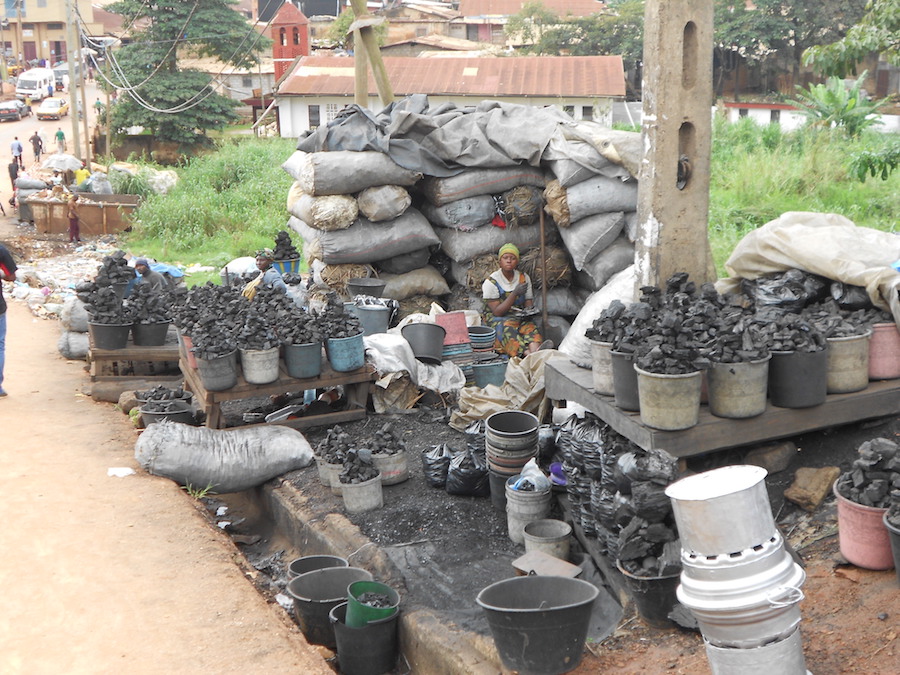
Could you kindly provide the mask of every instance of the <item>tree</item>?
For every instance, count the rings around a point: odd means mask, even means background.
[[[238,103],[214,91],[214,77],[197,70],[178,68],[179,56],[213,57],[225,65],[250,68],[258,62],[258,53],[270,47],[271,41],[261,35],[232,7],[237,4],[229,0],[120,0],[105,8],[122,16],[129,25],[144,22],[148,26],[136,34],[133,42],[108,55],[106,74],[114,86],[125,92],[111,111],[113,129],[141,126],[150,130],[158,140],[178,143],[189,147],[210,143],[205,131],[223,128],[237,119],[234,109]]]
[[[798,100],[788,101],[809,119],[810,124],[824,128],[838,128],[843,130],[852,138],[858,137],[863,131],[876,123],[877,110],[886,100],[876,101],[867,100],[862,93],[862,85],[868,72],[864,72],[852,85],[846,86],[843,80],[837,77],[829,77],[825,84],[814,84],[805,89],[797,87]]]
[[[505,35],[509,38],[519,40],[526,45],[526,51],[541,53],[541,42],[545,29],[560,23],[560,17],[546,8],[540,0],[528,0],[523,4],[519,13],[510,16],[504,30]]]
[[[341,13],[329,27],[328,32],[328,37],[331,42],[347,50],[352,50],[354,47],[354,36],[352,31],[350,31],[350,27],[356,19],[355,13],[352,8],[347,8]],[[377,44],[380,46],[384,44],[388,30],[388,22],[385,21],[373,27],[373,29]]]
[[[843,38],[832,43],[809,47],[803,54],[804,64],[813,66],[818,72],[843,78],[851,73],[856,75],[856,65],[871,53],[878,53],[889,63],[896,66],[900,64],[900,0],[869,0],[865,9],[865,13],[857,23],[849,29]]]

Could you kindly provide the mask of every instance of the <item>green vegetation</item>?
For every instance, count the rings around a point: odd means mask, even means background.
[[[293,179],[280,167],[294,150],[295,140],[243,138],[223,142],[217,152],[193,158],[179,172],[179,183],[168,194],[149,196],[136,212],[136,224],[124,243],[128,248],[172,264],[200,263],[218,268],[237,257],[251,255],[259,248],[273,246],[275,234],[287,226],[286,198]],[[300,245],[299,236],[295,236],[296,244]]]
[[[809,127],[793,132],[783,132],[778,125],[758,125],[748,118],[733,125],[718,117],[714,126],[709,216],[711,245],[718,270],[723,275],[723,264],[738,241],[747,233],[788,211],[834,212],[845,216],[858,225],[892,232],[900,220],[900,172],[863,170],[859,167],[880,167],[898,154],[898,134],[882,134],[868,130],[851,140],[840,130]],[[215,267],[214,273],[192,275],[190,284],[218,278],[218,269],[233,258],[248,255],[260,247],[272,247],[276,233],[287,226],[286,197],[293,180],[280,166],[293,153],[294,140],[242,138],[224,142],[218,152],[195,158],[180,170],[179,185],[165,196],[149,196],[136,213],[138,221],[124,243],[128,249],[174,264],[203,264]],[[302,249],[302,239],[294,234],[294,245]]]
[[[188,495],[197,500],[216,494],[213,490],[214,485],[209,484],[204,488],[198,488],[189,483],[186,485],[181,487]]]
[[[876,116],[879,108],[886,100],[876,101],[868,100],[862,92],[863,83],[868,72],[863,72],[852,85],[846,86],[843,80],[837,77],[829,77],[825,84],[810,84],[807,88],[797,87],[798,100],[788,102],[798,108],[808,119],[812,126],[841,129],[851,137],[857,137],[862,131],[875,125],[877,121]]]

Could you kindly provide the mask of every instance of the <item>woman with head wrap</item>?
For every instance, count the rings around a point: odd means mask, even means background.
[[[532,283],[528,275],[518,270],[519,250],[513,243],[506,243],[498,251],[499,269],[493,273],[483,282],[482,293],[486,306],[483,322],[495,330],[495,350],[509,356],[523,356],[534,352],[541,348],[551,348],[550,341],[543,342],[537,327],[530,317],[523,315],[523,311],[533,307],[533,292]]]
[[[260,275],[246,285],[242,292],[245,297],[252,300],[259,286],[264,286],[275,289],[283,293],[287,293],[287,288],[282,278],[281,274],[272,264],[275,259],[273,249],[265,248],[256,252],[256,266],[260,271]]]

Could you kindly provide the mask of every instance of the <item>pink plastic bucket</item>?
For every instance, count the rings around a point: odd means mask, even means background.
[[[900,378],[900,334],[895,323],[877,323],[872,326],[873,332],[869,346],[869,380],[893,379]]]
[[[840,552],[847,561],[859,567],[874,570],[889,570],[894,565],[889,533],[883,522],[883,516],[887,509],[864,506],[851,501],[839,494],[836,481],[832,489],[837,499],[837,511]]]

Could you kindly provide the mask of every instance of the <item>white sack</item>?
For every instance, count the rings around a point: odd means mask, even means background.
[[[83,302],[75,296],[70,296],[64,299],[63,308],[61,314],[61,322],[65,330],[80,333],[87,333],[88,329],[89,315]]]
[[[431,226],[418,210],[410,208],[400,218],[384,223],[373,223],[361,217],[348,229],[328,232],[316,230],[293,216],[288,223],[291,228],[303,237],[305,245],[304,251],[308,259],[319,259],[328,264],[371,263],[441,243]]]
[[[83,332],[67,331],[63,331],[61,334],[57,344],[58,351],[64,358],[74,360],[85,360],[88,354],[90,347],[90,342],[89,335]]]
[[[627,305],[633,302],[636,279],[635,265],[631,266],[617,274],[601,289],[590,296],[574,321],[565,338],[558,347],[559,351],[565,353],[573,363],[584,368],[590,368],[592,361],[590,341],[585,335],[585,331],[593,325],[593,321],[599,317],[602,311],[606,309],[613,300],[618,299]]]
[[[740,278],[753,280],[762,275],[795,268],[848,284],[865,287],[872,302],[877,307],[891,312],[896,322],[900,323],[900,274],[889,266],[900,258],[900,238],[895,234],[858,226],[845,217],[837,214],[806,212],[789,212],[751,232],[738,243],[725,265],[730,277],[716,282],[719,293],[740,292]]]
[[[307,153],[297,150],[281,165],[300,185],[304,192],[314,196],[348,194],[359,192],[369,187],[384,185],[413,185],[423,176],[419,173],[410,171],[399,166],[388,155],[374,151],[340,151]]]
[[[327,231],[349,228],[358,217],[359,212],[357,200],[349,195],[335,195],[313,196],[301,191],[291,203],[290,195],[288,211],[291,215],[301,220],[311,227],[317,229]]]
[[[433,205],[440,206],[455,201],[481,195],[499,194],[520,185],[529,185],[541,188],[545,187],[546,181],[543,173],[539,168],[528,166],[516,166],[518,167],[468,169],[456,175],[442,178],[427,175],[419,186],[420,190]]]
[[[411,204],[411,198],[408,191],[404,187],[397,185],[383,185],[367,188],[357,195],[359,210],[366,218],[373,222],[379,222],[393,219],[403,214]]]
[[[623,212],[611,212],[592,215],[573,223],[569,227],[557,228],[567,250],[572,258],[576,270],[582,271],[586,264],[593,259],[614,242],[622,231],[625,224],[625,217]]]
[[[135,444],[135,457],[141,467],[152,474],[172,479],[181,485],[202,489],[211,486],[212,491],[220,494],[247,490],[285,473],[308,466],[313,460],[312,448],[300,432],[285,426],[259,426],[220,430],[162,421],[151,425],[144,430]]]
[[[381,296],[397,300],[403,300],[418,295],[436,296],[448,294],[450,290],[446,281],[437,269],[427,265],[422,268],[398,275],[383,273],[380,277],[386,284]]]
[[[576,281],[582,286],[591,290],[600,290],[612,276],[633,264],[635,260],[635,247],[624,234],[620,234],[616,240],[586,265],[584,270],[576,273]]]
[[[364,337],[367,361],[373,365],[380,376],[404,371],[408,373],[412,382],[422,388],[443,393],[458,390],[465,386],[465,376],[460,368],[450,361],[445,361],[438,365],[426,364],[417,360],[409,344],[396,327],[388,332]]]
[[[508,242],[514,243],[520,251],[540,245],[540,225],[531,225],[507,229],[498,228],[493,226],[480,228],[472,232],[466,232],[445,228],[437,228],[435,232],[441,244],[443,251],[452,259],[460,263],[466,264],[478,256],[487,253],[496,253],[502,245]]]
[[[492,221],[496,211],[494,199],[491,195],[482,195],[454,201],[440,206],[435,206],[427,202],[422,203],[421,211],[432,224],[464,231],[470,231],[488,224]]]

